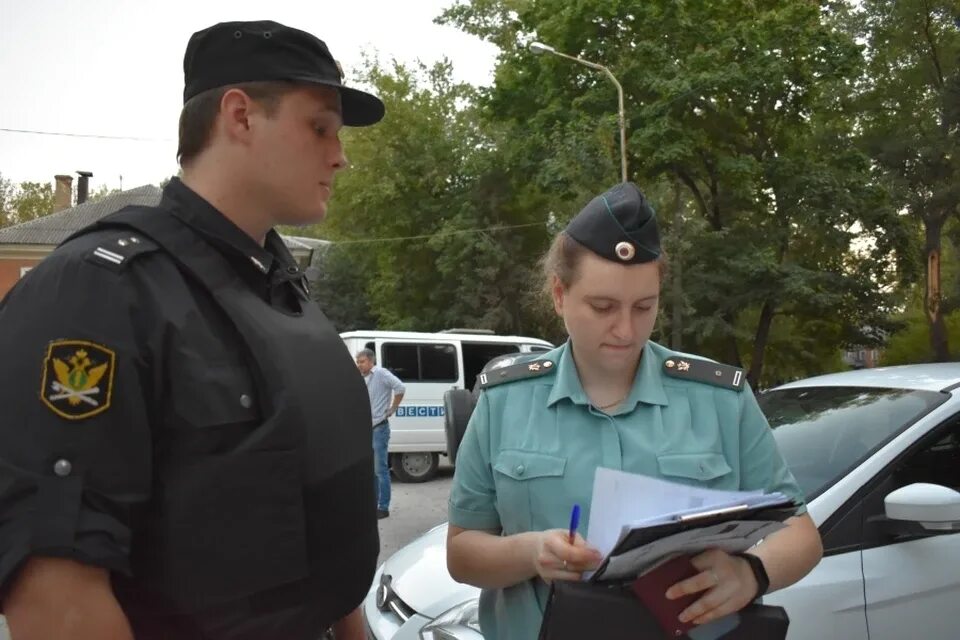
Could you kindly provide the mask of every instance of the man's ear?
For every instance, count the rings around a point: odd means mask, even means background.
[[[218,128],[230,140],[241,142],[248,140],[251,134],[251,117],[259,108],[250,96],[242,90],[237,88],[233,88],[226,91],[221,98],[218,119]]]

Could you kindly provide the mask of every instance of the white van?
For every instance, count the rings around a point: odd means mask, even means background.
[[[440,454],[446,453],[443,394],[450,389],[472,389],[478,374],[486,363],[497,356],[509,353],[529,353],[553,349],[551,343],[540,339],[514,336],[501,336],[485,330],[452,329],[437,333],[391,331],[353,331],[340,334],[352,356],[367,347],[376,353],[377,364],[393,372],[407,386],[404,399],[395,416],[390,419],[391,434],[389,448],[393,473],[400,480],[406,482],[423,482],[433,477],[437,471]]]

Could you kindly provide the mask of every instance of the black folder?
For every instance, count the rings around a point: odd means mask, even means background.
[[[689,640],[689,635],[669,636],[664,632],[654,617],[635,597],[628,584],[593,583],[573,581],[557,581],[551,588],[546,615],[540,630],[539,640],[678,640]],[[783,607],[751,604],[739,612],[739,624],[731,631],[721,636],[722,640],[784,640],[790,621]]]
[[[632,580],[602,580],[606,561],[589,581],[557,581],[552,584],[538,640],[688,640],[688,635],[667,635],[656,619],[637,598],[631,587]],[[781,522],[795,514],[797,506],[791,502],[753,509],[726,509],[721,512],[708,511],[664,524],[634,529],[621,540],[610,555],[615,556],[657,540],[686,530],[737,520],[764,520]],[[737,614],[739,620],[736,627],[720,637],[724,640],[785,640],[790,618],[782,607],[751,603]]]
[[[755,508],[725,509],[718,511],[706,511],[701,514],[693,514],[682,519],[663,524],[633,529],[618,543],[608,557],[618,556],[631,550],[672,535],[692,529],[706,527],[726,522],[741,521],[771,521],[782,522],[796,514],[797,505],[791,500],[780,504]],[[604,561],[592,577],[591,582],[601,582],[608,561]]]

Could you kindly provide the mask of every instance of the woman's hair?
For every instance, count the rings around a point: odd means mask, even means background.
[[[579,269],[583,256],[591,251],[565,232],[560,232],[555,238],[550,248],[541,261],[543,280],[543,290],[550,298],[555,277],[564,288],[568,288],[579,278]],[[666,276],[667,268],[667,255],[661,248],[661,254],[656,261],[659,267],[659,273],[661,285]]]

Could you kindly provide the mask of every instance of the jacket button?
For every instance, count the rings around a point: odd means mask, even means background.
[[[240,397],[240,403],[243,408],[250,408],[252,405],[252,400],[250,396],[246,394],[242,394]]]
[[[523,475],[525,471],[525,467],[522,465],[518,465],[516,468],[516,473],[519,475]]]
[[[67,476],[71,473],[72,469],[72,465],[67,459],[61,459],[56,461],[54,465],[54,473],[58,476],[63,477]]]

